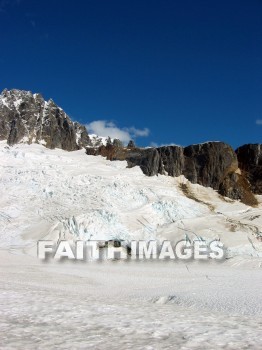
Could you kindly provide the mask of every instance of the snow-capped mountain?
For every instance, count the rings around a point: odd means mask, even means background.
[[[18,90],[14,89],[9,91],[5,89],[0,96],[0,140],[7,140],[10,145],[18,143],[37,143],[45,145],[49,148],[61,148],[68,151],[76,150],[91,144],[86,128],[82,125],[76,122],[72,122],[68,115],[59,107],[55,104],[53,100],[45,101],[41,94],[33,94],[29,91]]]
[[[99,136],[95,134],[89,134],[89,138],[90,138],[91,145],[86,146],[88,147],[92,147],[97,148],[101,146],[106,146],[108,141],[108,137]],[[113,142],[114,140],[115,139],[110,140]]]

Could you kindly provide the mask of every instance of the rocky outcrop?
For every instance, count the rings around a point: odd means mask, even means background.
[[[69,151],[73,151],[85,147],[87,154],[104,156],[111,160],[126,160],[129,167],[139,166],[147,176],[162,174],[174,177],[183,175],[193,183],[197,183],[204,186],[213,188],[223,195],[235,199],[239,199],[248,204],[256,204],[256,200],[251,190],[255,193],[262,194],[262,145],[245,145],[237,149],[236,154],[229,145],[221,142],[210,142],[186,147],[174,146],[169,146],[154,148],[138,148],[131,140],[127,147],[123,147],[121,141],[102,138],[93,135],[91,140],[85,127],[77,122],[73,122],[63,110],[55,104],[53,100],[45,101],[41,94],[33,94],[27,91],[15,90],[4,90],[0,96],[0,140],[6,140],[10,146],[20,142],[29,143],[39,143],[49,148],[59,148]]]
[[[236,150],[237,158],[238,158],[239,166],[242,172],[246,177],[250,183],[252,191],[257,194],[262,194],[262,144],[247,144],[240,147]]]
[[[221,142],[208,142],[203,144],[192,145],[184,148],[179,146],[170,146],[155,148],[136,148],[130,147],[124,148],[115,147],[112,145],[102,146],[98,148],[87,148],[87,154],[92,155],[101,155],[106,157],[111,160],[127,160],[128,167],[139,166],[145,175],[150,176],[160,174],[165,174],[173,177],[183,175],[193,183],[197,183],[206,187],[211,187],[224,196],[234,199],[239,199],[248,204],[255,205],[257,202],[251,191],[250,186],[247,180],[241,173],[238,167],[238,162],[236,154],[230,146]]]
[[[0,96],[0,140],[6,140],[10,146],[20,142],[29,143],[39,143],[44,145],[49,148],[60,148],[69,151],[76,150],[91,144],[86,128],[78,123],[74,123],[63,110],[56,105],[53,100],[45,101],[43,97],[39,94],[32,94],[31,92],[18,90],[4,90]]]
[[[183,174],[193,183],[198,183],[201,185],[208,187],[212,187],[217,190],[218,190],[221,184],[228,175],[234,173],[238,168],[238,164],[236,155],[233,149],[227,144],[220,142],[210,142],[202,144],[189,146],[184,149],[185,164],[184,165]]]

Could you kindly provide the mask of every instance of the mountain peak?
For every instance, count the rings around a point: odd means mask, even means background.
[[[0,140],[7,140],[8,144],[12,145],[16,143],[39,143],[44,145],[49,148],[59,148],[70,151],[77,150],[90,144],[90,140],[85,126],[78,123],[73,122],[68,115],[64,112],[62,108],[58,107],[52,99],[45,101],[42,95],[38,93],[34,94],[30,91],[14,89],[9,90],[4,89],[0,95]]]
[[[32,92],[30,91],[15,89],[7,90],[9,89],[4,89],[1,94],[0,96],[7,97],[18,97],[29,96],[33,96]]]

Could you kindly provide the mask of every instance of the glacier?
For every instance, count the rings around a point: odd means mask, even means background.
[[[87,156],[84,150],[69,152],[58,149],[51,150],[39,144],[20,144],[9,147],[5,141],[0,141],[0,219],[1,223],[0,236],[0,349],[30,349],[161,349],[260,349],[262,342],[262,297],[261,293],[262,243],[262,197],[257,195],[259,203],[258,207],[249,207],[240,202],[221,197],[215,190],[191,183],[182,176],[175,178],[162,175],[146,177],[138,166],[128,170],[125,162],[111,162],[99,156]],[[167,240],[194,239],[198,236],[205,240],[220,239],[228,249],[228,259],[222,262],[172,262],[148,261],[130,262],[120,261],[88,262],[42,262],[36,258],[37,241],[41,239],[57,240],[62,239],[75,240],[82,239]],[[190,198],[180,189],[185,184],[190,191]]]

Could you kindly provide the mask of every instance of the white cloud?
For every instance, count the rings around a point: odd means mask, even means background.
[[[262,125],[262,119],[257,119],[256,122],[257,125]]]
[[[148,136],[150,131],[149,130],[148,128],[140,129],[136,129],[135,127],[132,127],[124,129],[126,130],[132,135],[134,136],[132,137],[146,137]]]
[[[122,142],[127,143],[128,143],[130,139],[133,139],[137,137],[144,137],[148,136],[150,132],[148,128],[140,129],[138,129],[134,127],[125,128],[121,128],[117,127],[115,123],[109,121],[103,120],[98,120],[90,123],[86,125],[87,131],[91,134],[93,133],[99,136],[106,137],[110,136],[112,139],[116,138],[121,140]]]

